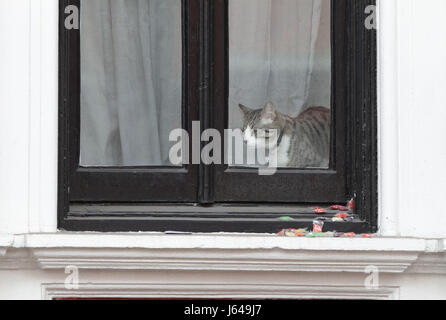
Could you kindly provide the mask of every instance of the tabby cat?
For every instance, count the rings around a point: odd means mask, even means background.
[[[305,168],[329,168],[330,140],[330,109],[323,107],[311,107],[306,109],[295,118],[283,114],[277,111],[272,102],[268,102],[263,109],[254,110],[242,105],[238,105],[243,115],[243,138],[248,147],[263,147],[267,149],[271,146],[277,149],[277,167]]]

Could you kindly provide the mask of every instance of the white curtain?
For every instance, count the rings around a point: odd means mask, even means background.
[[[329,57],[330,53],[329,40],[329,0],[229,0],[229,52],[230,68],[229,91],[230,127],[240,127],[240,115],[237,107],[240,103],[253,108],[260,108],[268,101],[273,101],[279,110],[292,116],[296,116],[307,103],[312,103],[310,96],[313,91],[325,91],[321,96],[325,97],[321,103],[330,108],[326,98],[330,96],[330,80]],[[325,79],[312,79],[313,70],[315,65],[315,56],[320,60],[316,61],[318,71],[325,70],[322,75]],[[324,22],[324,37],[319,37],[321,22]],[[326,51],[322,54],[316,54],[316,48]],[[325,14],[321,20],[321,12]],[[320,45],[316,45],[319,39]]]
[[[119,166],[170,165],[168,158],[170,144],[168,140],[170,130],[181,127],[182,49],[181,0],[81,0],[81,166]],[[292,115],[297,115],[305,103],[315,99],[324,101],[320,104],[329,107],[330,83],[329,0],[229,0],[229,19],[230,81],[229,104],[230,127],[240,127],[240,116],[237,106],[240,102],[254,108],[260,108],[269,100],[273,101],[282,112]]]
[[[181,0],[82,0],[81,6],[81,166],[120,166],[169,165],[168,154],[170,145],[168,139],[170,130],[181,127],[182,46],[181,23]]]

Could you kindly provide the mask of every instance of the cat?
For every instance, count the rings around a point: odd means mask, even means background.
[[[277,167],[308,168],[328,168],[330,156],[330,109],[323,107],[310,107],[305,109],[295,118],[283,114],[277,111],[273,103],[269,101],[263,108],[255,110],[240,104],[239,107],[243,116],[243,138],[248,147],[262,147],[268,149],[270,145],[277,149]]]

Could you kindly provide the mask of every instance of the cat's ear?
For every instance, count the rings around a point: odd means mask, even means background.
[[[245,116],[252,111],[251,109],[247,107],[242,104],[239,104],[239,108],[243,116]]]
[[[276,109],[273,103],[270,100],[264,107],[262,113],[262,118],[266,120],[270,120],[273,121],[276,119],[277,115]]]

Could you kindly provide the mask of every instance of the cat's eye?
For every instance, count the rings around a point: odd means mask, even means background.
[[[275,132],[274,130],[266,129],[255,129],[255,133],[256,137],[262,137],[269,138],[273,136]]]
[[[265,136],[267,137],[271,137],[274,136],[274,135],[276,131],[277,130],[271,130],[267,129],[263,132],[265,132]]]

